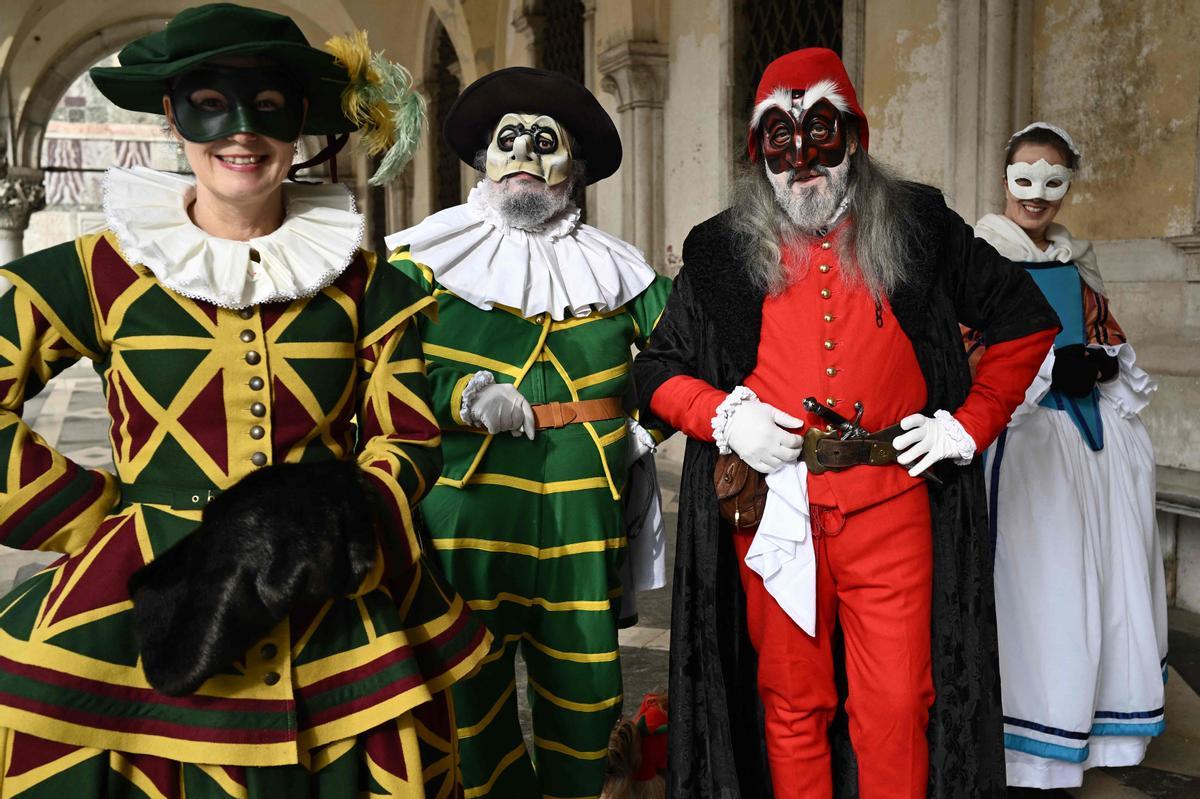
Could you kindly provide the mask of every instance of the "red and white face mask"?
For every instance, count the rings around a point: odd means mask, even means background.
[[[758,132],[760,151],[770,171],[778,175],[792,170],[802,176],[813,171],[817,165],[833,169],[844,161],[848,143],[845,129],[847,104],[832,81],[821,81],[806,90],[777,89],[755,107],[750,127]]]

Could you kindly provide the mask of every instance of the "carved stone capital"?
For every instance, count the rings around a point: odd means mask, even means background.
[[[634,108],[662,108],[666,96],[668,52],[667,45],[658,42],[626,41],[602,51],[597,58],[597,67],[602,76],[601,89],[617,98],[619,113]]]
[[[45,191],[42,171],[18,167],[9,167],[5,164],[3,177],[0,177],[0,230],[23,231],[28,226],[29,218],[32,213],[45,207]]]
[[[541,64],[541,46],[544,39],[544,33],[546,25],[546,19],[541,3],[536,0],[526,0],[515,10],[511,23],[513,29],[524,43],[528,65],[537,66]]]

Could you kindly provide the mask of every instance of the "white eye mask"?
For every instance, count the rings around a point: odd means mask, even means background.
[[[1007,166],[1006,171],[1009,191],[1019,200],[1041,199],[1055,201],[1062,199],[1068,191],[1073,171],[1063,165],[1051,165],[1043,158],[1034,163],[1016,162]],[[1021,185],[1020,181],[1027,181],[1029,185]]]

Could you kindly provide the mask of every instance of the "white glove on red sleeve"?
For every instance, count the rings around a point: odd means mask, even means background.
[[[786,463],[797,461],[801,454],[803,438],[783,428],[801,428],[803,422],[768,404],[762,402],[748,389],[739,386],[719,408],[713,421],[714,433],[720,449],[735,452],[752,468],[762,473],[771,473]]]
[[[512,384],[502,384],[494,383],[478,388],[464,414],[464,419],[474,426],[486,428],[490,435],[510,430],[515,438],[523,432],[529,440],[533,440],[536,427],[534,415],[530,403]]]
[[[932,418],[921,414],[913,414],[902,419],[900,425],[906,431],[892,442],[898,453],[897,462],[905,467],[921,458],[908,472],[915,478],[941,459],[953,458],[958,465],[970,464],[976,450],[975,442],[958,421],[945,410],[937,410]]]

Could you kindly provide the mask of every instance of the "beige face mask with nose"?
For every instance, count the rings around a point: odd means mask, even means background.
[[[558,122],[550,116],[509,112],[501,118],[494,131],[486,153],[486,175],[491,180],[497,182],[509,175],[522,172],[541,178],[549,186],[557,185],[569,178],[572,167],[572,157],[568,135]]]

